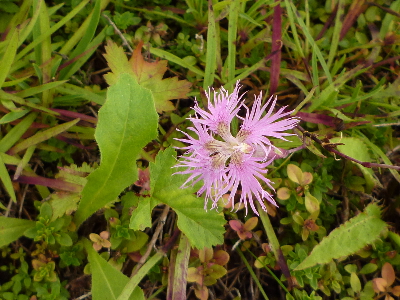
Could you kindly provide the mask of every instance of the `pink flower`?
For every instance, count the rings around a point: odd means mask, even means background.
[[[195,133],[196,138],[183,132],[187,137],[179,140],[189,145],[183,148],[187,151],[176,167],[183,167],[187,169],[176,173],[190,175],[182,187],[190,183],[194,184],[203,180],[203,185],[198,192],[199,196],[205,193],[205,209],[209,200],[213,200],[212,208],[216,208],[218,200],[230,190],[230,195],[228,199],[233,205],[236,192],[241,188],[240,202],[244,204],[247,215],[248,203],[256,215],[259,215],[254,204],[254,196],[265,212],[267,210],[263,198],[276,205],[270,193],[264,190],[263,183],[273,190],[271,183],[265,176],[267,172],[267,166],[271,164],[274,159],[287,156],[287,152],[274,146],[268,137],[272,137],[285,140],[285,136],[292,135],[283,131],[294,128],[299,121],[294,117],[278,120],[291,114],[292,111],[284,112],[286,107],[281,107],[277,112],[273,113],[276,102],[276,97],[272,97],[262,106],[262,94],[256,97],[251,109],[244,105],[242,99],[243,95],[239,95],[240,86],[238,82],[234,90],[230,95],[223,87],[219,92],[214,92],[213,102],[210,91],[206,94],[208,99],[208,111],[201,109],[196,101],[194,108],[195,117],[189,118],[195,126],[187,128]],[[240,130],[236,136],[231,135],[230,126],[234,117],[239,118],[242,122]],[[241,117],[237,114],[242,107],[246,110],[245,118]],[[269,109],[264,116],[263,113],[269,106]]]

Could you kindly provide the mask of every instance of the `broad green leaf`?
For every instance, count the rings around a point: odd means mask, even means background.
[[[85,247],[88,254],[88,258],[90,263],[92,274],[92,293],[93,299],[100,300],[110,300],[117,299],[120,294],[125,286],[129,282],[129,278],[127,277],[111,265],[104,260],[93,248],[90,242],[87,239],[85,242]],[[144,300],[144,294],[140,287],[136,287],[131,295],[128,299],[135,300]]]
[[[384,163],[388,165],[393,165],[389,158],[386,155],[380,148],[370,141],[367,137],[363,136],[361,136],[363,140],[371,149],[376,155],[380,156]],[[389,170],[398,182],[400,182],[400,176],[399,172],[393,169],[389,169]]]
[[[295,270],[302,270],[316,265],[317,264],[324,264],[329,262],[333,259],[347,256],[355,253],[367,245],[372,243],[379,238],[383,231],[387,228],[387,224],[380,219],[380,207],[376,204],[371,204],[366,207],[364,212],[351,219],[347,222],[334,230],[317,245],[306,259],[295,268]]]
[[[138,176],[136,164],[136,160],[142,148],[149,142],[157,137],[157,126],[158,116],[155,109],[152,95],[150,91],[140,86],[130,74],[121,74],[116,84],[109,88],[106,102],[99,112],[99,119],[95,134],[95,137],[100,149],[101,157],[100,167],[88,176],[88,181],[82,192],[82,199],[75,216],[75,220],[78,226],[88,217],[103,206],[115,200],[123,190],[137,180]]]
[[[368,148],[362,140],[358,138],[354,137],[345,137],[343,138],[337,137],[330,139],[330,143],[342,143],[345,145],[338,145],[336,149],[344,154],[363,162],[371,162],[371,158],[368,151]],[[370,191],[376,185],[380,185],[379,181],[375,178],[372,169],[363,166],[359,164],[357,165],[363,174],[365,179],[367,183],[367,190]]]
[[[5,246],[13,242],[23,235],[26,230],[32,228],[36,225],[36,222],[28,220],[0,216],[0,247]]]
[[[177,170],[172,167],[176,164],[176,154],[174,148],[168,148],[163,152],[159,152],[154,163],[150,164],[151,192],[151,196],[153,203],[164,203],[168,205],[177,213],[178,217],[177,227],[186,235],[193,247],[200,249],[223,243],[224,226],[225,222],[225,218],[214,210],[205,211],[204,207],[204,199],[195,196],[196,188],[190,187],[182,189],[181,186],[187,177],[179,174],[172,175]]]

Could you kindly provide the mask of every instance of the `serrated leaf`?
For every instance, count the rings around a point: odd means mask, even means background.
[[[125,286],[129,282],[129,278],[124,275],[119,271],[104,260],[93,248],[90,242],[86,240],[85,243],[85,247],[88,254],[88,258],[90,263],[92,274],[92,293],[93,299],[100,300],[110,300],[117,299],[121,293]],[[137,286],[129,298],[131,300],[144,300],[144,294],[142,290]]]
[[[34,228],[37,222],[28,220],[12,218],[0,216],[0,247],[5,246],[13,242],[23,235],[25,231],[31,228]]]
[[[157,137],[157,130],[158,116],[155,109],[152,95],[150,91],[140,86],[130,74],[121,74],[115,85],[109,88],[105,105],[99,110],[99,119],[95,134],[101,153],[101,163],[98,169],[89,175],[87,183],[82,192],[82,199],[75,216],[75,221],[78,226],[88,217],[103,206],[115,200],[123,190],[138,179],[136,159],[143,147],[149,142]]]
[[[317,264],[324,264],[329,262],[333,259],[335,259],[353,254],[360,250],[367,245],[373,243],[387,227],[386,223],[380,219],[380,208],[375,204],[371,204],[366,207],[364,212],[351,219],[347,222],[334,230],[317,245],[314,248],[309,256],[294,269],[297,270],[302,270],[316,265]]]
[[[161,203],[167,204],[177,213],[178,217],[177,227],[186,235],[193,247],[200,249],[223,243],[224,225],[226,221],[223,216],[219,214],[214,210],[208,211],[204,210],[204,199],[196,197],[194,188],[189,188],[181,189],[180,187],[187,178],[183,175],[178,174],[172,175],[175,171],[173,167],[176,163],[176,154],[174,149],[170,147],[164,151],[158,153],[155,163],[150,163],[151,192],[151,203],[150,207],[153,208],[156,204]]]
[[[140,85],[149,89],[153,93],[154,101],[157,112],[170,111],[175,109],[174,105],[168,100],[186,98],[192,84],[186,80],[180,80],[176,77],[168,78],[163,79],[164,75],[167,70],[167,61],[163,60],[154,62],[149,62],[145,61],[141,53],[142,43],[139,44],[132,54],[129,64],[126,56],[122,48],[111,42],[107,44],[105,57],[112,71],[112,72],[105,75],[108,84],[113,84],[120,73],[127,73],[132,74]]]
[[[108,41],[105,47],[106,53],[104,55],[111,70],[111,72],[104,75],[104,77],[106,80],[107,84],[111,86],[115,84],[120,74],[124,73],[128,73],[134,75],[132,70],[130,67],[128,60],[122,47],[120,47],[116,44],[109,40]]]

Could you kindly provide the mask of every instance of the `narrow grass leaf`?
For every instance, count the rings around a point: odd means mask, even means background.
[[[366,208],[364,212],[351,219],[334,230],[316,246],[315,246],[310,255],[293,270],[301,270],[312,267],[318,264],[325,264],[329,262],[333,259],[337,259],[343,257],[353,254],[360,250],[367,245],[372,243],[378,239],[388,226],[380,217],[380,207],[376,204],[369,204]]]
[[[25,231],[35,226],[36,223],[37,222],[23,219],[12,218],[0,216],[0,233],[1,231],[0,240],[0,247],[5,246],[15,241],[24,234]]]
[[[16,111],[12,111],[4,115],[0,120],[0,124],[4,124],[9,123],[16,120],[21,118],[31,111],[23,109],[22,110],[18,109]]]
[[[46,31],[47,32],[42,32],[41,36],[34,40],[28,45],[20,52],[17,55],[15,60],[17,61],[20,60],[35,47],[58,30],[74,17],[82,9],[88,4],[89,0],[85,0],[81,2],[74,8],[63,18],[57,23]]]
[[[331,44],[329,52],[327,65],[329,69],[337,53],[338,43],[339,45],[340,32],[343,24],[341,20],[343,19],[344,9],[344,2],[343,0],[339,0],[337,3],[338,7],[336,14],[335,24],[334,27]]]
[[[198,68],[188,63],[184,60],[177,56],[161,49],[150,47],[149,49],[150,53],[174,63],[195,73],[195,74],[199,75],[203,77],[206,76],[204,72]]]
[[[118,298],[126,284],[129,282],[129,278],[127,277],[106,261],[94,250],[91,243],[87,240],[84,241],[85,248],[88,254],[88,261],[89,259],[92,275],[92,293],[93,299],[100,300],[114,300]],[[136,287],[132,292],[131,296],[125,299],[136,300],[144,300],[144,294],[140,287]]]
[[[217,35],[215,15],[212,2],[211,0],[208,0],[208,19],[207,42],[207,48],[206,59],[207,63],[206,65],[204,78],[203,85],[203,89],[206,90],[211,86],[213,86],[214,82],[216,68],[217,64],[216,65],[217,59],[217,46],[218,42]]]
[[[141,280],[147,275],[148,275],[149,271],[156,265],[158,261],[164,257],[165,253],[161,251],[158,251],[149,259],[146,262],[139,270],[129,281],[125,286],[123,290],[117,300],[126,300],[130,299],[135,300],[137,299],[133,297],[135,295],[133,294]]]
[[[64,81],[57,81],[51,82],[41,85],[26,89],[16,93],[15,95],[22,98],[26,98],[40,93],[47,90],[55,88],[67,82],[66,80]]]
[[[106,36],[106,32],[107,28],[104,28],[93,40],[88,46],[87,49],[75,57],[74,58],[74,63],[70,65],[70,68],[68,68],[68,72],[64,73],[64,77],[62,77],[60,74],[60,78],[64,78],[69,78],[81,68],[98,48],[98,47],[103,41]]]
[[[95,1],[95,5],[91,14],[90,15],[90,20],[87,29],[84,34],[82,38],[76,47],[69,56],[70,60],[85,52],[89,52],[91,42],[95,34],[98,24],[100,18],[101,8],[101,1]],[[69,78],[73,72],[70,70],[77,70],[76,66],[79,60],[71,64],[67,67],[60,71],[59,77],[60,79]],[[78,69],[82,66],[79,65]]]
[[[38,114],[37,112],[33,112],[29,114],[9,131],[1,140],[0,147],[0,152],[5,152],[9,150],[22,136],[29,128],[32,124],[36,118]]]
[[[25,27],[21,29],[19,44],[18,46],[20,46],[26,39],[31,33],[38,19],[40,12],[40,8],[42,4],[43,6],[43,0],[39,0],[37,4],[37,8],[39,9],[33,10],[32,18],[31,16],[29,23],[26,27]],[[59,6],[60,7],[64,5],[62,2]],[[25,0],[24,3],[25,5]]]
[[[86,100],[94,102],[97,104],[103,105],[104,104],[106,99],[105,96],[106,95],[95,93],[87,89],[74,85],[67,83],[57,87],[56,90],[57,91],[62,94],[72,95],[78,97],[80,97]]]
[[[15,193],[10,176],[4,163],[0,155],[0,179],[3,184],[5,189],[13,201],[14,202],[16,202],[16,197]]]
[[[227,59],[226,64],[228,75],[228,81],[232,81],[235,76],[236,64],[236,47],[237,29],[239,9],[239,0],[232,0],[229,9],[229,14],[228,37],[228,55]],[[233,85],[227,88],[230,92],[233,88]],[[209,43],[206,51],[208,52]]]
[[[41,131],[30,137],[22,141],[9,150],[9,154],[13,155],[19,152],[28,148],[29,147],[45,141],[67,130],[73,126],[80,121],[80,119],[76,119],[69,122],[68,122],[52,127],[49,129],[42,131]]]
[[[2,87],[5,80],[9,74],[10,69],[12,64],[13,64],[16,54],[18,46],[20,30],[15,30],[12,35],[8,40],[8,44],[2,57],[0,61],[0,87]]]
[[[100,167],[90,175],[82,193],[82,199],[75,216],[75,220],[78,226],[88,217],[103,206],[115,200],[123,190],[137,180],[138,176],[136,164],[136,160],[142,149],[146,144],[157,137],[157,128],[158,116],[156,112],[152,95],[150,91],[140,86],[130,74],[121,74],[117,83],[109,88],[106,102],[99,112],[99,119],[95,134],[95,137],[100,149],[101,157]]]
[[[290,1],[290,4],[292,10],[295,14],[298,22],[304,33],[308,41],[311,45],[316,54],[323,69],[327,78],[328,82],[331,83],[333,82],[332,77],[329,71],[328,67],[322,54],[322,53],[312,37],[311,34],[308,29],[297,10],[292,1]],[[285,0],[285,2],[289,2],[288,0]]]
[[[285,0],[285,4],[288,16],[293,37],[295,42],[296,48],[300,57],[300,58],[304,58],[305,56],[300,44],[300,40],[298,35],[296,26],[294,18],[294,11],[292,11],[290,3],[290,0]]]

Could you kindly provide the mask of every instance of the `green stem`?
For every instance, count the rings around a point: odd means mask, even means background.
[[[269,267],[262,262],[259,258],[246,247],[243,245],[246,249],[248,253],[250,253],[253,257],[254,258],[264,267],[277,282],[287,294],[290,294],[289,290],[286,287],[282,282]]]
[[[280,261],[279,256],[278,249],[280,249],[280,245],[269,218],[268,213],[263,210],[258,202],[255,204],[257,204],[258,210],[260,214],[260,218],[262,222],[268,238],[269,243],[277,261],[278,262]]]
[[[158,251],[146,262],[130,280],[126,285],[117,300],[128,300],[131,295],[133,291],[138,285],[143,278],[147,275],[151,268],[153,268],[157,263],[165,254],[166,253],[162,251]]]
[[[262,286],[252,268],[245,257],[243,253],[238,246],[236,249],[243,262],[244,262],[249,271],[250,274],[257,285],[261,293],[264,297],[264,299],[269,300],[269,299],[266,294],[262,287]]]

